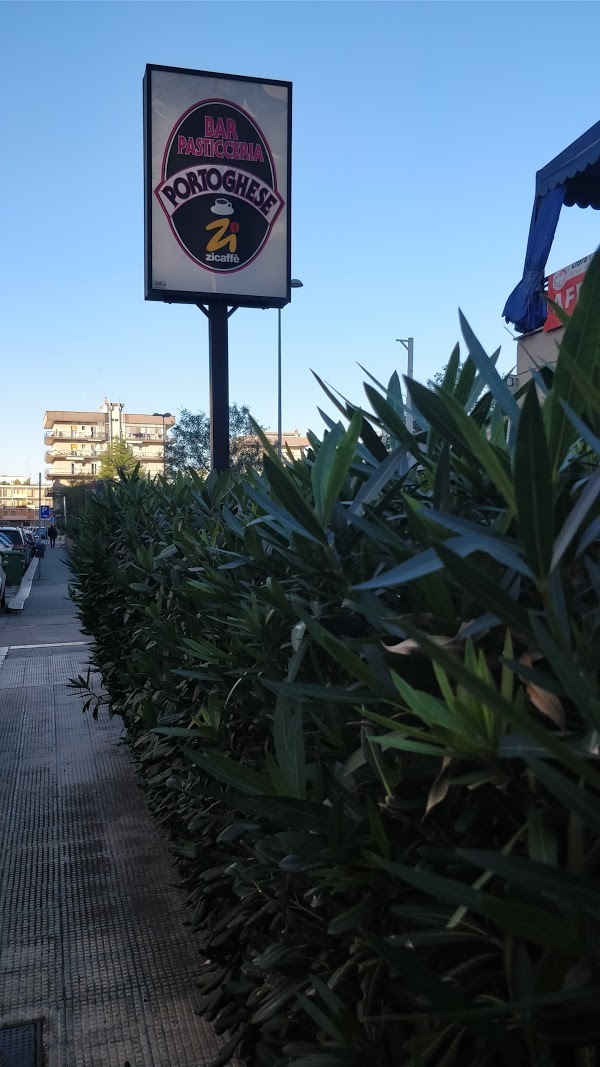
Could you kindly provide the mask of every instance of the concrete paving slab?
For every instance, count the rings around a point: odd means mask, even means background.
[[[148,814],[123,738],[120,720],[101,713],[98,722],[81,712],[82,698],[65,686],[71,676],[87,670],[86,645],[63,645],[63,640],[82,640],[70,605],[71,616],[54,627],[56,647],[14,648],[7,644],[8,626],[0,637],[7,651],[0,674],[0,1027],[42,1019],[46,1067],[203,1067],[211,1062],[221,1044],[210,1025],[196,1015],[198,1000],[193,981],[200,963],[194,940],[184,922],[183,898],[163,835]],[[51,576],[52,594],[34,584],[27,609],[39,637],[49,601],[61,597],[60,581]],[[66,593],[66,572],[62,579],[62,596]]]

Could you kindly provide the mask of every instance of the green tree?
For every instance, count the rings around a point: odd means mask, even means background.
[[[166,459],[167,473],[172,474],[190,467],[202,474],[210,471],[210,417],[204,412],[193,413],[187,409],[182,409],[177,423],[171,432],[166,449]],[[235,470],[248,470],[260,467],[262,452],[262,446],[256,434],[247,405],[238,405],[233,403],[229,410],[230,454],[230,467]]]
[[[120,470],[126,473],[132,473],[138,465],[132,450],[122,437],[117,437],[108,446],[105,452],[103,453],[98,476],[100,480],[112,480],[118,478]]]
[[[436,386],[441,387],[448,367],[447,363],[442,369],[437,371],[432,378],[427,381],[428,388],[432,389]],[[463,363],[459,363],[456,375],[456,379],[458,379],[464,365]]]

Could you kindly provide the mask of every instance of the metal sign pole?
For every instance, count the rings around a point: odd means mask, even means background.
[[[210,439],[211,469],[219,473],[229,469],[230,459],[229,418],[228,336],[228,318],[237,308],[228,309],[227,305],[221,302],[209,304],[207,308],[201,304],[197,305],[209,319],[209,377],[210,399]]]

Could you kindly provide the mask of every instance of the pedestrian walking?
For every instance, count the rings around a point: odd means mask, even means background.
[[[53,523],[52,525],[49,526],[47,533],[51,548],[54,549],[58,531],[57,530]]]

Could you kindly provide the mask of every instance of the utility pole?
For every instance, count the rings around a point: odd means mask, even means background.
[[[397,342],[402,344],[407,352],[407,379],[413,379],[413,362],[414,338],[410,337],[406,339],[396,339]],[[411,404],[410,396],[407,389],[406,408],[406,426],[410,433],[414,433],[414,421]]]

